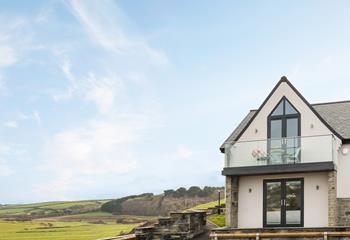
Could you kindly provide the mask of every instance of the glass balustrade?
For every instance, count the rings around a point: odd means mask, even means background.
[[[225,167],[233,167],[254,166],[265,165],[288,164],[293,164],[317,162],[333,161],[334,137],[331,135],[323,135],[321,136],[293,137],[274,139],[269,139],[253,141],[239,141],[232,145],[226,148],[225,153]]]

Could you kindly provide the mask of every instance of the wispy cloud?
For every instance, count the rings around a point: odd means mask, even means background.
[[[126,32],[122,25],[127,22],[127,18],[113,1],[108,0],[96,1],[85,1],[73,0],[69,2],[73,13],[77,19],[89,34],[92,39],[106,50],[115,53],[124,55],[129,54],[136,56],[143,55],[145,59],[153,61],[160,64],[164,64],[168,62],[166,55],[161,51],[153,48],[139,35],[134,37]]]
[[[12,150],[9,145],[4,144],[0,144],[0,177],[7,177],[13,174],[14,172],[13,170],[8,163],[7,157],[11,154]]]
[[[88,72],[87,75],[83,76],[79,78],[74,75],[71,68],[71,64],[67,57],[64,57],[62,62],[61,69],[65,77],[69,80],[69,84],[66,90],[64,91],[54,93],[53,96],[54,100],[58,101],[63,100],[68,100],[74,97],[78,97],[84,100],[93,102],[96,106],[100,113],[106,114],[110,111],[114,104],[116,99],[122,97],[124,93],[124,85],[122,81],[118,77],[114,76],[97,76],[92,72]]]
[[[27,121],[27,120],[35,122],[38,125],[42,124],[41,123],[41,116],[39,112],[40,111],[35,110],[31,113],[27,113],[19,112],[17,115],[15,122],[18,124],[23,121]]]
[[[189,148],[182,145],[180,145],[177,150],[177,154],[179,158],[184,159],[188,159],[192,157],[193,153]]]
[[[4,126],[8,128],[18,128],[18,123],[15,121],[7,121],[3,123],[3,127]]]
[[[142,133],[149,125],[147,116],[125,116],[103,121],[97,121],[91,120],[87,122],[81,127],[56,133],[46,144],[43,154],[43,159],[47,159],[39,166],[39,170],[50,174],[53,178],[45,183],[38,185],[35,191],[43,196],[47,196],[48,189],[54,192],[54,196],[63,199],[72,192],[76,191],[75,185],[88,187],[96,181],[100,183],[97,179],[103,178],[107,175],[111,174],[115,176],[127,174],[134,170],[138,163],[138,157],[133,148],[142,138]]]
[[[15,50],[9,46],[0,46],[0,67],[7,67],[13,64],[17,61],[17,57],[15,53]]]
[[[41,118],[40,113],[36,110],[34,110],[33,113],[33,118],[37,123],[39,126],[41,123]]]

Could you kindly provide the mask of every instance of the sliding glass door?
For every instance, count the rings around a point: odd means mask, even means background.
[[[303,201],[304,203],[303,194],[304,193],[303,186],[303,179],[278,179],[274,180],[264,180],[264,199],[263,203],[264,207],[263,218],[264,216],[263,223],[264,227],[303,226]]]

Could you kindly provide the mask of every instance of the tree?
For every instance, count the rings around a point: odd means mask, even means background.
[[[186,188],[182,187],[178,188],[175,192],[175,197],[182,197],[186,196],[187,191]]]
[[[196,186],[193,186],[189,188],[187,192],[188,196],[192,197],[201,195],[202,191],[200,187]]]

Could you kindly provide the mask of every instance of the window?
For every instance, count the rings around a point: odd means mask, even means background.
[[[277,164],[290,163],[299,161],[300,157],[300,138],[299,140],[300,132],[300,113],[296,109],[284,96],[271,113],[268,118],[268,150],[270,157],[270,164]]]

